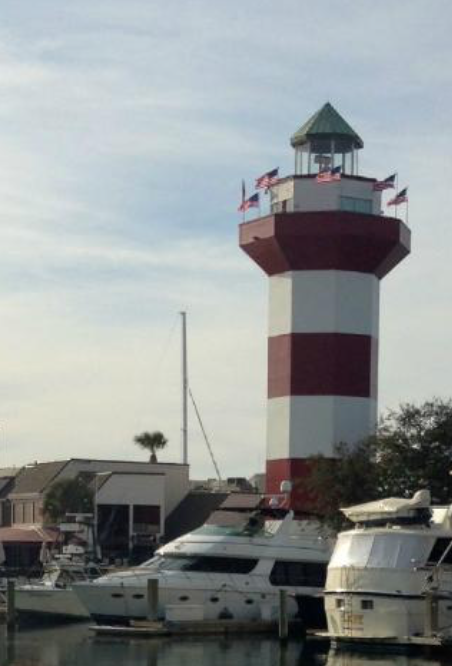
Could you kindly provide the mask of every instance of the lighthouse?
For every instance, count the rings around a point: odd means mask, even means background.
[[[374,433],[377,421],[377,402],[380,281],[410,253],[410,230],[399,218],[382,215],[382,192],[375,187],[376,178],[359,175],[359,154],[364,141],[328,102],[290,138],[295,152],[295,174],[278,180],[270,189],[270,214],[240,225],[240,246],[267,275],[269,284],[266,489],[269,494],[279,493],[281,481],[292,481],[291,508],[300,512],[307,509],[306,481],[311,469],[310,455],[334,456],[334,445],[345,441],[351,445]],[[336,180],[318,178],[319,173],[338,171],[340,166],[340,177]]]

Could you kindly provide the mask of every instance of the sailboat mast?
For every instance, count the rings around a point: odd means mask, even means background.
[[[181,314],[182,342],[182,422],[182,426],[181,430],[182,434],[182,460],[183,464],[188,464],[188,383],[187,360],[187,335],[186,312],[182,310]]]

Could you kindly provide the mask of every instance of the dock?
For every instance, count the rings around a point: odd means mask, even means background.
[[[266,634],[279,634],[279,621],[265,621],[261,620],[249,621],[221,620],[185,620],[183,621],[134,621],[128,626],[91,625],[89,629],[98,636],[114,636],[147,637],[208,635]],[[304,634],[303,623],[298,620],[289,622],[289,633],[300,636]]]
[[[339,637],[332,635],[325,631],[320,632],[316,632],[315,636],[319,639],[330,641],[331,647],[335,649],[341,649],[348,650],[352,649],[361,650],[370,649],[368,650],[390,651],[395,649],[418,648],[450,648],[452,645],[452,636],[449,634],[437,634],[397,637],[398,636],[378,637],[367,636]]]

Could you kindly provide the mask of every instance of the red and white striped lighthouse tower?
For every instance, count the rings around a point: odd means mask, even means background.
[[[298,490],[310,469],[309,456],[319,454],[332,457],[334,444],[341,442],[354,443],[374,432],[377,420],[377,384],[380,280],[410,252],[410,231],[401,220],[381,214],[381,192],[374,189],[375,179],[358,175],[358,152],[363,146],[362,140],[330,104],[326,104],[293,135],[291,143],[295,150],[295,175],[282,179],[270,189],[271,214],[240,225],[240,246],[269,276],[268,402],[267,421],[267,493],[278,493],[282,480],[292,480],[291,506],[297,511],[305,508],[306,492]],[[320,169],[342,166],[342,178],[338,181],[320,183],[315,179]]]

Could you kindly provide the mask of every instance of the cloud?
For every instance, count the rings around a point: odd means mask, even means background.
[[[381,406],[447,392],[451,361],[447,332],[452,320],[447,286],[451,281],[448,177],[451,136],[447,128],[450,94],[450,0],[438,0],[433,11],[428,0],[331,1],[316,5],[286,0],[281,8],[268,0],[215,4],[202,0],[161,4],[130,0],[66,3],[46,0],[27,6],[10,0],[3,3],[0,38],[0,355],[2,361],[0,419],[4,425],[7,463],[74,455],[139,456],[130,441],[143,428],[161,427],[170,437],[169,457],[179,459],[179,355],[177,327],[168,347],[164,347],[178,310],[189,310],[191,381],[224,475],[247,475],[263,468],[265,452],[266,328],[266,277],[237,249],[237,206],[242,176],[250,190],[254,176],[277,165],[290,174],[293,159],[288,137],[328,98],[367,142],[361,162],[362,172],[383,177],[398,169],[400,181],[410,185],[410,221],[413,231],[413,255],[383,282],[380,384]],[[198,428],[193,424],[191,451],[194,476],[211,475],[212,469]],[[237,468],[237,452],[246,449],[247,455]]]

